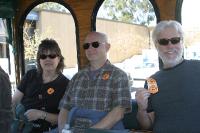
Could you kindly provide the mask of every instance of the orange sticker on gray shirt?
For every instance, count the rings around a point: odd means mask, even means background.
[[[148,87],[148,91],[152,94],[154,94],[158,92],[158,88],[156,80],[152,78],[148,78],[147,81]]]

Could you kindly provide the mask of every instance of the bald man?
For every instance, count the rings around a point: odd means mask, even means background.
[[[125,72],[111,64],[107,57],[107,53],[110,48],[107,37],[104,33],[96,32],[90,32],[86,37],[83,46],[86,56],[89,61],[89,65],[85,68],[81,70],[73,77],[68,86],[68,88],[63,98],[60,103],[60,111],[58,121],[59,128],[59,132],[61,133],[65,123],[68,123],[73,128],[73,132],[78,133],[84,132],[86,128],[109,129],[120,130],[125,129],[121,121],[125,113],[131,111],[131,96],[130,94],[128,78]]]

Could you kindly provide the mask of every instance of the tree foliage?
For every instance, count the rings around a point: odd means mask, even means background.
[[[47,30],[46,31],[41,33],[39,29],[34,29],[34,33],[30,33],[30,30],[32,26],[32,23],[25,23],[23,30],[23,34],[24,46],[25,59],[29,61],[31,60],[35,60],[36,58],[36,56],[39,44],[42,42],[40,41],[46,38],[50,38],[52,37],[54,32],[52,28],[53,27],[47,27]]]
[[[35,56],[37,52],[39,37],[39,33],[38,35],[36,31],[34,31],[34,35],[30,35],[29,29],[30,31],[31,27],[31,24],[25,23],[25,25],[23,29],[23,33],[24,47],[25,59],[30,60],[36,59],[36,56]]]
[[[150,0],[105,0],[103,4],[103,6],[104,12],[108,15],[105,15],[105,17],[108,16],[110,19],[124,22],[137,23],[137,24],[148,25],[153,21],[154,21],[155,17],[154,11],[153,7],[149,1]]]
[[[34,29],[34,30],[31,34],[30,30],[33,29],[33,22],[29,22],[27,21],[24,26],[23,31],[23,36],[25,51],[25,59],[28,60],[34,60],[36,58],[37,48],[38,50],[38,45],[42,39],[44,39],[50,37],[53,33],[53,27],[47,27],[47,30],[45,32],[41,33],[40,34],[39,29]],[[47,10],[61,12],[67,12],[68,10],[63,6],[62,5],[55,2],[45,2],[43,3],[38,5],[32,10]]]
[[[45,2],[41,4],[39,4],[39,5],[35,7],[35,9],[40,10],[47,10],[61,12],[68,12],[68,11],[65,7],[58,3],[54,2]]]

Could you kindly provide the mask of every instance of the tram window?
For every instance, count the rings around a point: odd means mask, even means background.
[[[1,18],[0,19],[0,63],[3,70],[4,68],[4,70],[9,76],[10,81],[13,88],[15,88],[16,83],[15,82],[15,71],[14,56],[13,49],[12,45],[7,42],[8,37],[7,24],[5,19]]]
[[[182,23],[184,31],[185,38],[184,41],[185,48],[184,53],[184,58],[187,59],[195,59],[200,60],[200,22],[199,13],[198,15],[200,1],[194,0],[185,0],[183,1],[182,10]]]
[[[65,60],[65,66],[66,66],[63,71],[64,75],[70,79],[78,70],[77,63],[76,41],[75,28],[75,24],[72,16],[68,10],[63,6],[57,3],[53,2],[45,2],[41,4],[40,4],[31,10],[27,16],[26,17],[26,21],[25,19],[23,30],[23,36],[25,51],[25,70],[28,71],[29,69],[36,68],[36,56],[38,45],[40,41],[46,38],[51,38],[55,39],[58,43],[62,51],[62,55],[64,56]]]
[[[132,96],[134,100],[134,94],[135,90],[139,87],[143,87],[145,79],[147,78],[159,69],[157,52],[151,39],[151,33],[153,28],[156,24],[156,17],[153,8],[151,4],[148,0],[142,0],[138,1],[136,0],[132,0],[117,2],[114,0],[105,0],[98,11],[96,23],[96,31],[104,32],[108,35],[109,41],[111,44],[111,48],[108,56],[110,61],[115,65],[120,68],[124,70],[128,75],[130,80]]]
[[[7,34],[6,27],[5,23],[4,23],[2,18],[0,18],[0,60],[2,60],[2,58],[6,58],[6,51],[7,53],[6,48],[6,40]]]

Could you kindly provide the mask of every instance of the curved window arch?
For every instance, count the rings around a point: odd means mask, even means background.
[[[109,52],[109,59],[113,64],[122,69],[128,74],[130,78],[130,82],[132,85],[132,90],[130,91],[135,91],[135,87],[143,87],[144,83],[144,80],[159,69],[157,52],[154,47],[154,45],[151,39],[151,32],[153,28],[156,24],[156,16],[153,7],[150,2],[151,1],[145,0],[126,0],[128,1],[121,0],[117,2],[113,0],[105,0],[102,4],[97,13],[96,24],[96,30],[107,34],[111,44],[111,48]],[[132,16],[136,14],[136,17]],[[134,93],[133,96],[134,99]]]
[[[46,2],[39,4],[32,9],[28,14],[24,22],[23,29],[24,54],[25,64],[25,71],[26,71],[35,67],[36,67],[36,60],[37,47],[41,40],[47,38],[51,38],[55,39],[58,43],[61,49],[63,55],[65,59],[65,63],[66,67],[65,67],[63,72],[65,76],[66,76],[70,79],[78,70],[77,61],[77,52],[76,45],[77,43],[75,24],[73,17],[69,10],[65,7],[58,3],[52,2]]]

